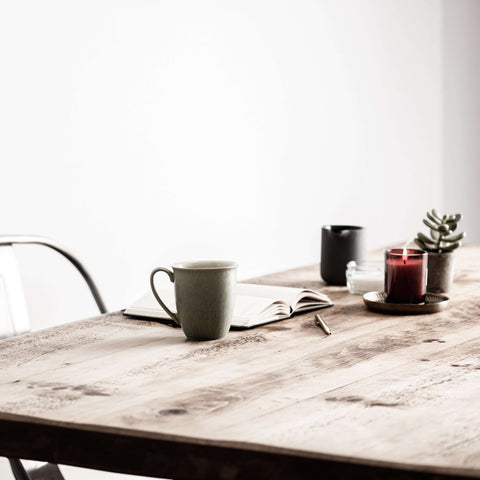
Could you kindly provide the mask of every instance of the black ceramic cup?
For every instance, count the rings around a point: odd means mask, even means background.
[[[328,283],[334,285],[346,285],[346,266],[349,261],[353,260],[358,262],[365,260],[366,254],[366,241],[365,230],[362,226],[340,225],[324,225],[322,229],[321,260],[320,267],[320,273],[323,280]]]

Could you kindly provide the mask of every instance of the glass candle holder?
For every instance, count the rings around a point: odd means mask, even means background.
[[[427,252],[416,249],[392,249],[385,252],[385,285],[386,301],[393,303],[421,303],[425,301],[427,272]]]
[[[347,265],[346,274],[347,286],[351,294],[363,294],[372,291],[382,291],[384,287],[385,274],[384,273],[384,266],[382,262],[362,262],[350,261]]]

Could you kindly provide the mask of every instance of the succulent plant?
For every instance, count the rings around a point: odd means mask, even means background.
[[[448,215],[441,215],[433,208],[431,212],[427,212],[426,217],[423,222],[430,230],[430,237],[420,232],[414,240],[419,247],[428,252],[440,253],[453,251],[461,245],[461,240],[466,236],[465,232],[454,234],[453,233],[457,228],[458,222],[462,219],[462,214]]]

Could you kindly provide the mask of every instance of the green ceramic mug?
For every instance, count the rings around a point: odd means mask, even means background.
[[[173,271],[162,267],[154,269],[150,276],[150,283],[152,291],[157,301],[175,322],[180,325],[185,335],[189,338],[199,340],[211,340],[224,337],[229,330],[232,321],[235,296],[237,263],[229,261],[193,261],[178,263],[172,266]],[[169,310],[156,291],[154,283],[154,278],[157,272],[165,272],[174,284],[175,298],[177,312],[175,313]]]

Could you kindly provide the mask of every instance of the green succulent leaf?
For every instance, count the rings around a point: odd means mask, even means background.
[[[460,241],[461,240],[466,236],[466,233],[464,232],[461,233],[453,236],[443,237],[442,240],[444,242],[451,243]]]
[[[461,246],[461,242],[457,242],[450,244],[447,246],[442,246],[441,249],[442,252],[450,252],[456,249]]]
[[[432,209],[431,212],[432,216],[434,216],[441,224],[442,219],[439,213],[438,213],[436,209]]]
[[[435,208],[426,213],[426,218],[423,219],[423,223],[430,229],[430,236],[423,234],[420,231],[414,241],[421,248],[429,252],[450,252],[461,246],[461,240],[465,237],[466,233],[451,234],[457,229],[458,223],[462,218],[462,214],[447,214],[441,215]]]
[[[426,251],[433,251],[433,250],[418,238],[415,238],[414,241],[420,248]]]
[[[438,219],[434,216],[428,212],[427,213],[426,215],[429,220],[435,224],[439,225],[441,224],[441,220]]]
[[[462,218],[462,215],[460,214],[456,214],[454,215],[450,215],[446,221],[446,223],[459,223]]]
[[[418,232],[417,236],[420,241],[427,245],[435,246],[435,240],[432,239],[426,235],[421,232]]]
[[[462,215],[460,214],[456,214],[452,220],[449,220],[445,223],[450,226],[451,231],[453,231],[457,228],[457,224],[458,224],[462,217]]]
[[[450,233],[450,229],[448,225],[442,224],[443,225],[439,225],[436,229],[438,232],[445,235]]]
[[[427,219],[423,219],[423,223],[432,230],[433,230],[438,232],[441,225],[439,225],[432,223],[428,220]]]

